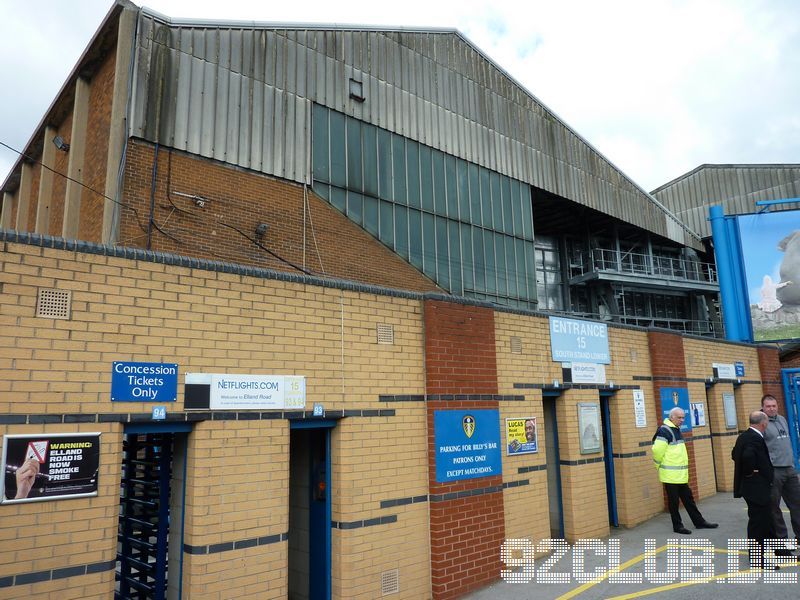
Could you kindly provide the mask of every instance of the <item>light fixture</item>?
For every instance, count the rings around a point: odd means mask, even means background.
[[[53,139],[52,141],[56,148],[64,152],[69,152],[70,146],[62,137],[57,135]]]
[[[255,233],[255,234],[258,239],[264,239],[262,238],[266,235],[268,228],[268,224],[266,223],[259,223],[256,228]]]

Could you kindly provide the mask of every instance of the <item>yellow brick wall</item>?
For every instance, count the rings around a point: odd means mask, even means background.
[[[91,423],[62,425],[18,425],[0,426],[0,435],[75,432],[100,432],[100,462],[98,474],[98,495],[94,497],[3,505],[0,510],[0,578],[21,573],[38,572],[111,560],[116,556],[116,536],[119,508],[119,489],[121,454],[121,425]],[[58,599],[101,597],[88,592],[92,589],[108,589],[114,579],[113,571],[79,576],[27,585],[20,585],[0,590],[0,598],[45,597],[56,590]]]
[[[710,440],[702,439],[694,442],[697,473],[706,475],[697,478],[700,499],[720,492],[728,492],[733,490],[733,461],[729,458],[738,432],[747,428],[749,413],[759,408],[762,391],[761,385],[755,382],[761,379],[756,347],[745,345],[685,338],[684,345],[687,379],[694,380],[688,383],[690,402],[704,402],[706,413],[706,427],[693,428],[693,436],[711,436]],[[745,366],[745,376],[741,385],[734,386],[731,382],[716,381],[708,388],[704,382],[713,378],[713,363],[730,363],[742,362]],[[734,393],[736,400],[738,427],[734,429],[726,429],[723,403],[723,393]]]
[[[396,417],[345,417],[334,431],[332,441],[333,521],[350,522],[397,514],[396,523],[333,532],[335,598],[375,597],[383,570],[400,568],[401,598],[420,598],[430,591],[427,502],[381,509],[380,500],[427,494],[427,445],[423,403],[379,402],[379,395],[424,394],[421,305],[420,301],[107,257],[9,243],[0,258],[0,413],[149,413],[153,403],[110,403],[111,363],[116,360],[179,363],[178,401],[167,406],[168,414],[183,410],[183,374],[190,372],[214,372],[306,375],[308,407],[321,402],[327,410],[360,409],[395,409]],[[197,546],[283,533],[288,529],[288,423],[283,421],[204,421],[189,434],[185,543]],[[30,522],[30,537],[43,554],[32,559],[0,545],[0,576],[115,558],[122,425],[86,425],[80,428],[105,431],[101,493],[98,499],[49,502],[1,507],[0,540],[18,540],[18,527],[6,517],[52,513],[69,525],[45,521]],[[193,598],[286,597],[286,542],[207,555],[184,555],[184,587]],[[35,318],[36,293],[39,286],[73,291],[71,320]],[[92,544],[69,556],[54,545],[72,537],[93,536]],[[3,432],[75,431],[79,426],[33,427],[10,425]],[[114,582],[112,575],[75,577],[76,587],[105,581],[104,599]],[[394,345],[377,345],[376,326],[380,323],[394,326]],[[70,591],[71,579],[46,583]],[[98,504],[104,509],[100,526],[94,526]],[[45,585],[13,587],[28,593]],[[77,534],[60,531],[67,526],[81,528]]]

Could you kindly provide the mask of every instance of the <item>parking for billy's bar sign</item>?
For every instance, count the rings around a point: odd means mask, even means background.
[[[0,481],[0,503],[26,502],[92,496],[97,496],[99,459],[100,433],[81,433],[8,435],[4,436],[2,460],[3,477]]]

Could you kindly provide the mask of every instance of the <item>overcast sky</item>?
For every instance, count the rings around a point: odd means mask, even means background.
[[[704,163],[800,163],[800,0],[745,1],[725,0],[660,1],[534,0],[511,2],[503,0],[324,2],[314,0],[270,1],[149,0],[143,4],[170,17],[246,20],[456,27],[645,190],[651,190]],[[110,0],[0,0],[0,86],[0,141],[22,149],[110,7]],[[0,147],[0,181],[4,180],[17,156]]]

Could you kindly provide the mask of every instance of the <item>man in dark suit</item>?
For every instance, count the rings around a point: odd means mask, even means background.
[[[771,490],[773,478],[773,469],[763,434],[768,424],[768,416],[760,411],[755,411],[749,416],[750,428],[739,435],[732,451],[732,458],[735,462],[734,481],[734,497],[744,497],[748,508],[748,516],[747,537],[759,543],[761,556],[755,561],[751,558],[751,567],[765,567],[763,540],[777,537],[771,511]]]

